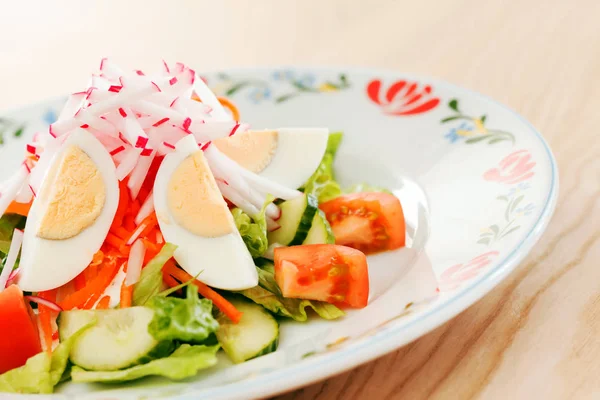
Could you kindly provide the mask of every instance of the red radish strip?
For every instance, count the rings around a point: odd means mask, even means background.
[[[140,209],[134,220],[135,224],[138,225],[145,219],[150,215],[151,215],[154,210],[154,205],[153,192],[151,191],[140,208]]]
[[[158,90],[155,86],[151,85],[146,86],[130,90],[123,90],[103,101],[92,104],[85,110],[92,115],[99,116],[131,102],[145,97],[157,92]],[[74,118],[70,118],[56,122],[50,126],[51,132],[55,135],[60,136],[65,134],[78,127],[80,124],[78,120]]]
[[[11,274],[21,247],[24,235],[23,231],[15,228],[13,235],[8,254],[7,255],[2,272],[0,275],[0,292],[2,292],[6,286],[6,284]]]
[[[140,156],[140,150],[135,148],[131,148],[126,150],[126,154],[121,162],[116,169],[116,175],[119,180],[120,181],[124,180],[132,171],[136,165],[138,160]]]
[[[207,86],[202,79],[195,75],[195,79],[193,84],[193,88],[198,97],[202,100],[202,103],[206,104],[212,108],[212,116],[218,120],[225,121],[231,121],[231,116],[227,113],[214,94]]]
[[[225,184],[221,181],[216,181],[218,187],[222,195],[232,203],[243,211],[249,215],[257,215],[261,211],[251,203],[243,198],[235,189],[230,186]]]
[[[141,272],[146,249],[142,240],[138,239],[132,244],[127,265],[127,270],[126,274],[125,283],[128,287],[138,282]]]
[[[82,107],[84,101],[87,96],[86,93],[78,92],[80,93],[74,93],[70,95],[65,105],[59,115],[57,120],[61,120],[73,117],[76,112]]]
[[[280,228],[281,226],[276,222],[272,219],[268,217],[266,217],[267,226],[267,230],[270,232],[274,231]]]
[[[26,151],[31,154],[34,155],[36,154],[36,146],[31,144],[27,144],[26,147]]]
[[[146,157],[150,156],[154,150],[152,149],[146,148],[141,151],[140,155]]]
[[[108,89],[109,92],[119,93],[122,89],[122,86],[118,85],[111,85]]]
[[[164,238],[162,234],[158,229],[156,232],[156,243],[159,245],[164,244]]]
[[[229,136],[233,136],[236,132],[240,126],[239,122],[238,124],[237,122],[234,127],[229,134]]]
[[[157,127],[166,122],[170,120],[168,119],[170,118],[167,117],[163,118],[151,125],[154,127]]]
[[[126,150],[124,146],[120,146],[110,151],[110,155],[113,156],[114,156],[122,151]]]
[[[171,72],[169,67],[165,60],[162,60],[163,65],[164,69],[164,73],[165,72],[168,74],[172,73]]]
[[[144,76],[146,75],[142,72],[144,71],[138,70],[134,70],[135,73],[140,76]]]
[[[37,296],[33,296],[29,295],[31,296],[24,296],[25,299],[32,302],[43,305],[55,311],[60,312],[64,310],[57,304],[56,303],[46,299]]]
[[[164,146],[169,147],[167,148],[175,149],[175,146],[172,144],[167,142],[163,142]]]
[[[199,142],[203,142],[229,136],[229,135],[236,124],[234,121],[225,121],[205,120],[203,124],[194,124],[191,129]],[[240,133],[248,129],[248,124],[240,124],[236,133]]]
[[[100,70],[104,76],[110,80],[118,80],[122,76],[124,72],[115,64],[107,58],[102,58],[100,66]]]
[[[267,207],[266,210],[266,215],[270,218],[276,221],[281,218],[281,213],[282,215],[281,209],[271,202]]]
[[[130,191],[131,199],[135,200],[137,197],[149,170],[156,153],[154,150],[149,156],[140,158],[138,159],[137,163],[131,172],[127,185]]]
[[[20,272],[20,267],[18,267],[12,271],[7,281],[5,286],[7,287],[10,286],[17,277]]]
[[[28,169],[29,167],[25,164],[23,164],[17,173],[10,178],[3,186],[2,190],[0,193],[0,216],[4,215],[5,212],[8,207],[15,199],[17,195],[26,182],[29,175]]]
[[[17,194],[15,198],[15,202],[19,203],[26,204],[30,203],[33,199],[34,193],[31,187],[28,183],[28,182],[27,178],[26,181],[23,185],[20,190]]]
[[[82,122],[105,134],[112,136],[117,136],[118,132],[117,128],[111,123],[105,119],[92,115],[86,112],[86,110],[83,110],[77,114],[77,118]]]

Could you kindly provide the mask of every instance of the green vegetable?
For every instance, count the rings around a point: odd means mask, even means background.
[[[73,382],[122,382],[129,381],[152,375],[157,375],[176,380],[182,379],[193,376],[200,370],[213,366],[217,363],[216,352],[220,349],[218,345],[213,346],[195,345],[183,344],[169,356],[164,358],[154,360],[142,365],[139,365],[125,369],[114,371],[87,371],[74,365],[71,374]]]
[[[219,327],[219,323],[212,317],[212,302],[207,299],[199,299],[197,286],[190,284],[186,288],[187,299],[182,299],[171,297],[156,297],[152,298],[148,305],[154,310],[154,316],[148,327],[148,332],[157,340],[176,340],[187,342],[199,343],[208,338],[211,333],[215,332]]]
[[[274,277],[274,271],[273,264],[267,260],[261,259],[259,263],[260,267],[256,267],[259,275],[259,286],[241,291],[239,293],[265,308],[275,314],[284,317],[291,318],[299,322],[305,322],[308,318],[306,308],[310,307],[321,317],[328,320],[336,319],[345,315],[343,311],[331,304],[325,302],[288,298],[283,297]]]
[[[19,215],[13,214],[8,214],[0,217],[0,253],[7,254],[9,250],[12,237],[15,227],[23,228],[25,221],[25,217]]]
[[[319,205],[317,199],[313,196],[306,193],[301,196],[285,201],[280,204],[281,216],[278,222],[280,228],[268,234],[269,243],[277,243],[290,246],[302,244],[306,237],[311,227],[314,217],[317,212]]]
[[[335,180],[335,175],[333,169],[333,162],[336,153],[342,140],[343,134],[339,132],[330,134],[329,137],[326,151],[322,160],[319,166],[315,172],[307,182],[304,187],[304,192],[312,195],[316,197],[320,203],[330,200],[342,194],[342,191],[339,184]]]
[[[51,355],[47,352],[42,352],[28,359],[24,366],[17,368],[0,375],[0,392],[38,394],[45,394],[52,393],[54,386],[60,382],[66,369],[70,351],[76,339],[85,331],[91,327],[93,322],[82,327],[68,339],[59,344]]]
[[[267,226],[265,214],[266,212],[266,208],[273,200],[273,196],[268,196],[259,214],[255,216],[251,217],[238,208],[234,208],[232,212],[236,226],[245,244],[253,258],[261,257],[266,251],[268,247],[267,232]]]
[[[161,250],[142,270],[139,280],[134,286],[132,302],[134,306],[142,305],[146,304],[149,300],[160,292],[163,283],[162,270],[165,263],[173,256],[177,246],[170,243],[166,243]]]
[[[253,288],[244,290],[239,292],[241,294],[275,314],[284,317],[291,318],[298,322],[303,322],[307,321],[308,317],[306,310],[307,306],[311,308],[322,318],[329,320],[338,319],[346,314],[334,305],[325,302],[288,298],[275,294],[259,286]]]
[[[96,310],[74,310],[61,312],[58,322],[59,332],[61,340],[70,339],[73,331],[77,331],[82,326],[94,321],[95,325],[83,334],[74,343],[70,351],[70,359],[74,364],[89,370],[114,370],[144,363],[150,360],[166,356],[174,350],[175,346],[171,341],[158,341],[149,332],[148,327],[154,316],[154,311],[147,307],[138,306],[120,309]]]
[[[243,313],[241,320],[237,324],[232,322],[228,317],[221,313],[218,316],[220,327],[216,335],[223,349],[229,357],[235,363],[239,363],[276,351],[279,343],[279,325],[275,318],[261,306],[236,296],[237,297],[228,299],[235,307]]]

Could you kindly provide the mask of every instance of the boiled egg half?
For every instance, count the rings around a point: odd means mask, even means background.
[[[257,286],[258,278],[254,262],[236,226],[232,215],[220,192],[202,151],[198,146],[192,134],[188,135],[176,144],[175,151],[165,156],[158,171],[154,186],[154,205],[160,228],[165,240],[178,246],[174,257],[184,270],[206,284],[217,288],[229,290],[239,290]]]
[[[82,129],[76,129],[65,141],[52,159],[27,218],[18,278],[18,284],[22,290],[34,292],[54,289],[72,280],[88,266],[106,238],[117,209],[119,198],[119,186],[115,171],[115,165],[110,155],[103,145],[90,133]]]
[[[306,183],[318,167],[326,151],[329,132],[327,128],[280,128],[275,130],[247,131],[229,137],[217,139],[214,143],[220,151],[243,167],[257,174],[291,189],[297,189]]]

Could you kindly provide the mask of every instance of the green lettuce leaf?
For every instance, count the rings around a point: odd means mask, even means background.
[[[42,352],[28,359],[25,365],[6,372],[0,376],[0,392],[35,394],[47,394],[53,392],[53,386],[50,373],[51,359],[50,355],[46,352]]]
[[[165,263],[173,256],[177,246],[170,243],[166,243],[161,250],[143,269],[138,282],[134,285],[133,296],[133,306],[145,305],[148,301],[159,293],[163,284],[162,269]]]
[[[26,218],[19,215],[13,214],[8,214],[0,217],[0,253],[7,254],[9,249],[12,238],[13,233],[15,228],[19,227],[20,228],[24,227],[25,219]]]
[[[304,187],[304,193],[311,194],[317,198],[320,203],[330,200],[342,194],[341,186],[336,182],[333,167],[334,158],[337,151],[342,140],[343,134],[339,132],[330,134],[329,137],[326,151],[322,160],[319,166],[315,172],[307,182]]]
[[[291,318],[299,322],[305,322],[308,318],[306,308],[311,308],[321,317],[328,320],[336,319],[345,315],[343,311],[331,304],[325,302],[299,299],[287,298],[283,297],[274,277],[274,269],[273,265],[269,260],[261,259],[256,262],[261,266],[256,268],[259,276],[259,286],[238,292],[241,294],[275,314],[284,317]]]
[[[238,292],[256,303],[261,305],[271,312],[279,316],[291,318],[299,322],[305,322],[308,318],[306,308],[310,307],[321,317],[328,320],[336,319],[345,315],[345,313],[334,305],[324,302],[299,299],[285,298],[279,295],[272,293],[260,286]]]
[[[208,338],[211,333],[216,332],[219,326],[218,322],[212,317],[212,302],[207,299],[200,299],[198,295],[198,288],[193,284],[189,284],[186,289],[187,298],[183,299],[171,297],[154,296],[147,305],[154,310],[154,316],[148,327],[148,331],[155,339],[160,341],[167,340],[176,340],[186,342],[199,343]]]
[[[0,375],[0,392],[36,394],[45,394],[52,393],[55,386],[61,381],[67,367],[70,352],[73,344],[78,337],[95,323],[91,323],[84,326],[64,341],[58,345],[51,355],[47,352],[42,352],[28,359],[24,366],[17,368]]]
[[[134,366],[126,369],[114,371],[87,371],[79,367],[74,366],[71,372],[71,377],[74,382],[122,382],[129,381],[152,375],[162,376],[176,380],[182,379],[193,376],[200,370],[211,367],[217,363],[216,352],[220,349],[218,345],[214,346],[194,345],[183,344],[168,357],[163,358],[151,361],[146,364]]]
[[[261,257],[266,251],[268,247],[267,232],[267,226],[265,214],[267,205],[273,201],[273,196],[267,196],[267,199],[260,212],[257,216],[251,217],[238,208],[234,208],[232,211],[233,217],[237,228],[240,233],[245,244],[253,258]]]

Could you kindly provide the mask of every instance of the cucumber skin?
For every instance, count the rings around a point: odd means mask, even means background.
[[[312,222],[312,225],[303,243],[301,244],[335,244],[335,239],[332,229],[329,223],[326,218],[325,214],[322,210],[318,209],[316,213]],[[313,232],[317,229],[323,230],[325,232]],[[314,237],[320,234],[325,238],[323,239],[320,237],[316,238]]]
[[[219,340],[221,347],[232,361],[237,364],[271,353],[276,351],[278,347],[280,334],[278,321],[275,318],[269,311],[260,305],[240,296],[228,296],[227,299],[239,309],[243,312],[243,308],[254,308],[268,318],[272,320],[275,331],[275,337],[266,345],[252,356],[245,358],[232,354],[233,350],[229,344],[234,342],[225,343]],[[224,328],[228,325],[234,325],[225,315],[220,313],[217,318],[220,325],[220,330]],[[219,338],[219,331],[217,331],[217,338]],[[240,340],[239,337],[234,340]]]
[[[289,246],[298,245],[302,244],[311,228],[313,219],[318,210],[318,200],[312,195],[305,194],[301,197],[306,201],[302,202],[305,206],[302,212],[302,216],[297,227],[293,227],[282,225],[280,229],[282,232],[276,231],[267,236],[269,243],[278,243]],[[294,228],[294,235],[290,242],[284,243],[287,240],[281,240],[281,234]],[[285,204],[288,202],[284,202],[279,205],[285,213]],[[293,199],[288,201],[291,202],[298,201],[298,199]]]
[[[318,208],[318,200],[313,195],[307,195],[307,206],[304,211],[301,219],[293,239],[287,246],[301,245],[307,236],[309,231],[312,226],[312,222],[314,217],[317,212]]]

